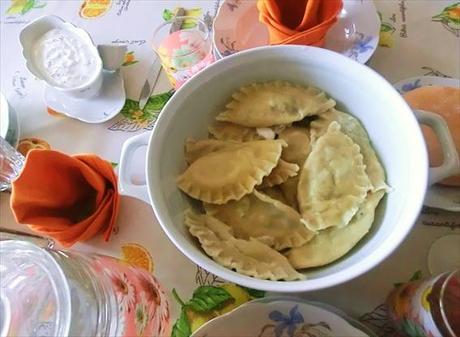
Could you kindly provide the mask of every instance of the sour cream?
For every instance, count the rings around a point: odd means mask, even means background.
[[[67,88],[75,88],[83,85],[93,80],[100,70],[100,63],[93,47],[77,35],[67,30],[61,29],[51,29],[39,38],[33,48],[34,61],[36,66],[46,81],[50,84],[58,87]]]

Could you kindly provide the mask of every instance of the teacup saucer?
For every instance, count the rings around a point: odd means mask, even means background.
[[[460,212],[460,187],[450,187],[437,184],[428,188],[424,201],[424,205],[435,208],[456,212]],[[402,94],[420,87],[436,85],[455,87],[460,87],[460,80],[458,79],[430,76],[421,76],[407,79],[398,82],[392,85]]]
[[[376,50],[379,38],[380,22],[374,3],[370,1],[343,0],[344,7],[336,22],[326,35],[325,48],[338,52],[361,63],[366,63]],[[269,45],[269,36],[268,31],[264,24],[259,21],[256,0],[224,0],[221,5],[214,21],[213,38],[216,57],[221,58],[246,49],[262,46]]]
[[[69,117],[74,118],[87,123],[102,123],[107,121],[117,115],[124,105],[126,97],[122,75],[119,71],[113,72],[103,71],[103,82],[100,93],[96,96],[86,99],[78,99],[63,93],[46,85],[45,94],[45,101],[48,107]]]

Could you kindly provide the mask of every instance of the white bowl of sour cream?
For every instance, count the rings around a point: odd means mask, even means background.
[[[54,15],[40,17],[23,28],[20,34],[20,39],[27,68],[33,75],[42,80],[49,86],[77,98],[88,98],[98,93],[102,83],[102,61],[94,44],[89,35],[86,31],[75,26]]]

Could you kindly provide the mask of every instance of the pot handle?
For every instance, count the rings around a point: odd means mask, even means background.
[[[429,176],[428,185],[431,186],[431,185],[455,174],[460,173],[460,159],[454,142],[446,121],[438,114],[423,110],[414,110],[417,119],[421,124],[425,124],[432,128],[436,135],[441,145],[443,156],[443,163],[439,166],[429,168]]]
[[[150,136],[150,132],[145,132],[141,134],[134,136],[125,141],[122,147],[120,160],[119,165],[119,190],[122,195],[130,196],[141,200],[149,204],[150,202],[148,191],[148,187],[146,184],[138,185],[132,183],[131,176],[131,167],[132,157],[137,148],[144,146],[147,146],[149,141]]]

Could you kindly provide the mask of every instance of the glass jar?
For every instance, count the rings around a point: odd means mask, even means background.
[[[154,276],[146,271],[107,256],[60,251],[47,248],[41,248],[29,242],[10,240],[0,242],[0,309],[3,314],[0,323],[0,336],[121,336],[164,336],[169,334],[169,308],[166,296]]]
[[[452,272],[447,272],[428,279],[415,281],[403,284],[395,288],[390,294],[387,299],[389,314],[396,327],[407,336],[416,337],[424,336],[443,337],[460,337],[460,269]]]

